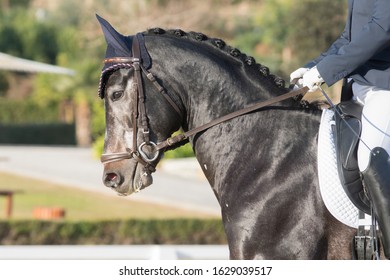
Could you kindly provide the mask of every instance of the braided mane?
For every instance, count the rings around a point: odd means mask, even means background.
[[[187,38],[192,39],[199,42],[205,42],[226,53],[238,60],[242,63],[248,66],[256,68],[259,74],[273,82],[277,87],[281,88],[285,88],[285,82],[282,78],[275,75],[271,74],[269,68],[256,62],[252,56],[248,56],[236,48],[230,46],[225,43],[222,39],[214,38],[210,38],[203,33],[195,32],[185,32],[179,29],[166,30],[157,27],[157,28],[148,29],[144,34],[155,35],[161,35],[165,34],[172,35],[179,38]]]

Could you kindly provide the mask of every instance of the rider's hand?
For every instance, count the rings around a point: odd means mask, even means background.
[[[309,89],[308,93],[309,92],[315,92],[324,81],[317,69],[317,67],[314,67],[305,73],[304,74],[300,82],[301,82],[303,87],[307,86]]]
[[[299,85],[300,78],[301,80],[303,76],[307,71],[311,70],[308,68],[300,68],[294,71],[290,74],[290,82],[291,84],[295,84],[299,86],[303,86],[300,84]]]

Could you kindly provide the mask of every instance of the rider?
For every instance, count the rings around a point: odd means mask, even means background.
[[[369,195],[382,232],[382,242],[386,258],[390,259],[390,161],[389,157],[390,151],[390,4],[389,0],[348,0],[348,15],[345,29],[339,38],[332,44],[328,50],[304,66],[291,73],[290,77],[291,81],[299,79],[297,85],[302,86],[307,86],[310,92],[317,90],[319,85],[324,82],[329,86],[342,79],[347,78],[352,81],[353,99],[363,105],[361,141],[358,150],[358,160],[359,168],[362,174],[364,185]],[[378,160],[380,153],[382,160]]]

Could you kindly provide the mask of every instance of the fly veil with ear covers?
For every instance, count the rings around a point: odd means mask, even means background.
[[[125,68],[132,68],[131,59],[133,57],[132,48],[134,37],[132,36],[125,36],[119,33],[104,19],[98,15],[96,16],[100,24],[106,40],[107,46],[104,63],[101,74],[100,79],[99,85],[98,94],[100,98],[104,98],[104,94],[106,83],[110,74],[114,71],[118,69]],[[140,56],[140,61],[144,69],[149,69],[151,66],[151,59],[147,51],[144,43],[144,39],[141,33],[138,33],[136,36],[139,42]]]

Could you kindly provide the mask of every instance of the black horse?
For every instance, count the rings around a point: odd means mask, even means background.
[[[151,174],[162,155],[157,151],[170,135],[181,127],[187,131],[257,102],[267,100],[288,91],[283,80],[269,73],[268,68],[256,63],[254,59],[229,46],[219,39],[209,38],[203,34],[156,28],[133,36],[124,36],[118,33],[105,21],[99,17],[108,45],[99,91],[100,96],[105,99],[106,117],[106,133],[103,160],[105,185],[124,195],[128,195],[152,184]],[[338,222],[330,215],[322,201],[318,185],[317,168],[317,139],[321,110],[314,106],[304,106],[294,99],[288,99],[216,125],[189,138],[197,159],[220,204],[223,222],[228,241],[231,259],[351,259],[351,241],[355,230]]]

